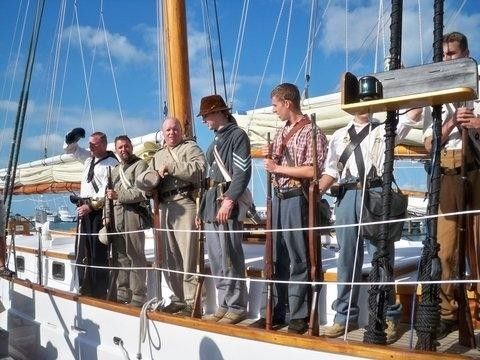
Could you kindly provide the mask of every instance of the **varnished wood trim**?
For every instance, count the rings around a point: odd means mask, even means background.
[[[68,260],[74,260],[75,258],[76,257],[72,254],[68,254],[63,252],[54,251],[50,250],[42,250],[42,255],[51,258],[61,259]],[[38,249],[33,248],[29,247],[20,246],[16,246],[16,249],[17,253],[20,252],[28,253],[36,255],[38,255]]]
[[[295,335],[277,331],[269,331],[250,328],[240,325],[227,325],[208,322],[202,320],[156,312],[148,312],[148,318],[152,320],[193,329],[251,340],[316,351],[320,351],[376,359],[424,360],[426,358],[461,359],[465,357],[454,354],[425,352],[387,346],[365,344],[355,341],[349,341],[345,342],[339,339],[332,339],[303,335]],[[87,297],[55,289],[43,287],[21,279],[11,279],[15,284],[54,296],[73,301],[132,316],[139,316],[141,309],[133,307]]]

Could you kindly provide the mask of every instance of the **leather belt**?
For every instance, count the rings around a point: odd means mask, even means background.
[[[303,188],[301,187],[295,187],[291,188],[274,188],[274,193],[278,198],[283,200],[299,196],[303,196],[304,195]]]
[[[179,194],[180,194],[192,191],[195,189],[193,185],[191,185],[184,187],[175,189],[161,193],[160,196],[160,198],[165,198]]]
[[[460,175],[461,173],[461,167],[450,168],[446,167],[442,167],[440,168],[442,176],[443,175]],[[475,163],[471,163],[466,165],[466,172],[468,172],[473,171],[478,169],[478,167]]]
[[[345,191],[350,190],[359,190],[363,189],[363,184],[360,182],[351,182],[349,183],[345,183],[336,185],[332,185],[330,189],[332,196],[336,197],[341,196],[343,197]],[[383,183],[382,179],[377,177],[378,178],[371,179],[367,179],[365,188],[367,189],[372,188],[378,187],[382,187]]]
[[[210,178],[206,178],[205,181],[205,189],[208,190],[214,187],[216,187],[223,184],[227,184],[226,182],[222,182],[216,181]]]

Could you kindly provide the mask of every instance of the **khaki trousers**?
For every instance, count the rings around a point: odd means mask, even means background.
[[[161,227],[171,230],[162,234],[164,241],[164,248],[162,252],[163,262],[164,266],[172,270],[195,273],[198,248],[197,233],[186,232],[183,230],[189,230],[196,229],[195,224],[196,205],[192,200],[176,196],[173,201],[162,201],[160,205],[161,213]],[[168,284],[175,296],[171,300],[189,305],[193,304],[197,282],[196,276],[189,274],[184,274],[173,272],[164,274]]]
[[[458,226],[459,216],[439,216],[438,221],[437,235],[440,247],[438,255],[440,259],[442,270],[442,280],[453,280],[458,278],[458,249],[459,241]],[[464,186],[459,175],[442,175],[440,197],[439,215],[447,213],[462,211],[460,204]],[[441,318],[444,320],[457,320],[457,315],[458,305],[454,297],[455,282],[447,284],[442,284],[440,294]],[[480,171],[476,170],[468,173],[468,183],[464,191],[466,191],[467,209],[480,209]],[[478,248],[478,225],[480,221],[480,215],[467,215],[467,218],[467,248],[472,244],[468,244],[470,242],[477,242],[475,248]]]

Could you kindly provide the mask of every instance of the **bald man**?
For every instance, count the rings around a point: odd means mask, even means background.
[[[169,269],[190,273],[194,273],[196,268],[196,257],[198,244],[195,233],[183,231],[195,229],[195,217],[197,212],[195,198],[206,169],[206,162],[204,154],[196,142],[184,139],[182,128],[177,118],[167,118],[164,122],[162,128],[164,139],[164,146],[155,155],[149,164],[149,169],[157,171],[161,179],[157,189],[160,204],[161,216],[161,227],[169,230],[161,236],[164,238],[163,265]],[[167,282],[173,293],[170,304],[164,308],[164,312],[191,315],[197,281],[194,275],[170,272],[165,274]]]

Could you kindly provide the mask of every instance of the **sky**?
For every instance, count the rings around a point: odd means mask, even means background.
[[[106,132],[110,140],[124,132],[133,137],[156,131],[161,127],[163,105],[162,76],[158,76],[157,17],[157,3],[153,0],[77,0],[76,8],[73,1],[50,0],[46,2],[31,85],[19,163],[60,154],[65,133],[75,127],[84,127],[88,133],[98,130]],[[312,0],[256,0],[247,2],[238,0],[216,0],[228,100],[233,102],[233,111],[239,112],[270,105],[269,92],[279,82],[295,82],[303,92],[305,85],[305,61],[307,54]],[[340,75],[347,70],[359,75],[382,70],[384,58],[389,52],[389,26],[390,0],[322,0],[314,3],[317,15],[312,37],[309,95],[316,96],[338,91]],[[32,0],[1,0],[0,8],[0,169],[7,165],[18,101],[24,74],[36,3]],[[213,0],[207,0],[209,25],[205,25],[204,1],[186,0],[192,112],[196,115],[201,97],[214,92],[210,62],[214,63],[217,91],[224,96],[219,46]],[[404,0],[402,50],[402,62],[406,67],[432,62],[433,0]],[[471,57],[480,58],[480,41],[475,40],[480,32],[480,0],[445,0],[444,32],[456,30],[463,32],[470,38]],[[195,117],[195,129],[200,146],[205,149],[213,137],[199,119]],[[211,35],[213,60],[207,55],[208,31]],[[241,27],[244,29],[241,45],[237,45]],[[243,11],[245,3],[249,4],[247,11]]]

